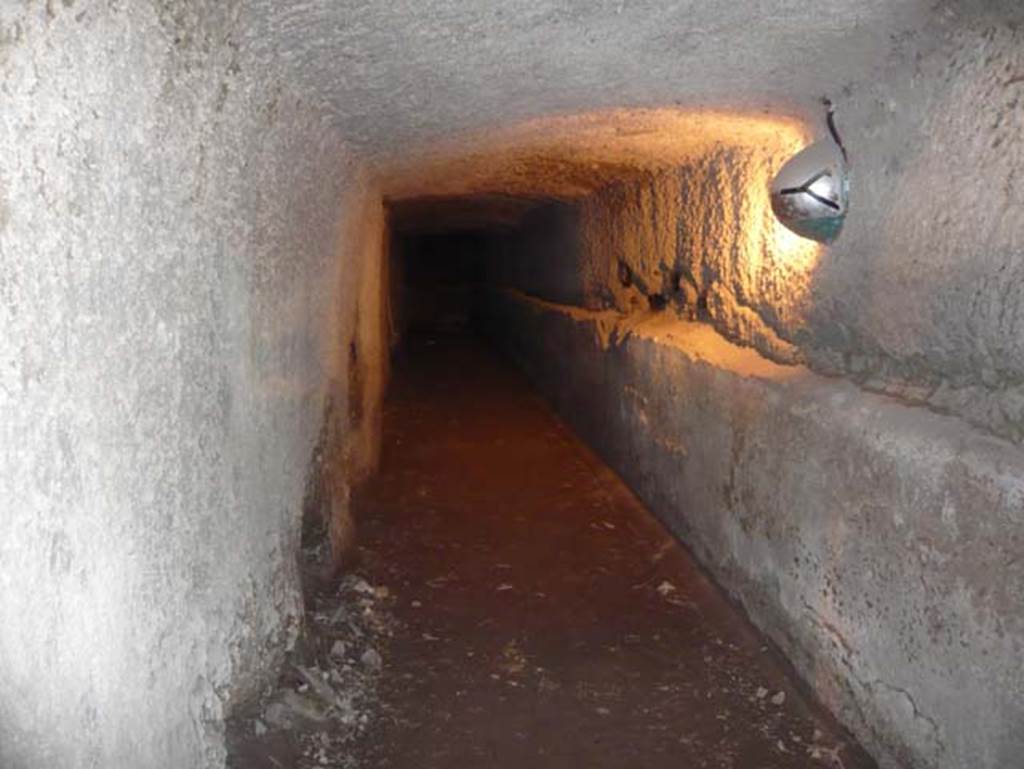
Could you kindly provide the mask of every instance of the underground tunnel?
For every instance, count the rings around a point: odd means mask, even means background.
[[[1024,163],[1024,16],[1013,2],[654,3],[518,1],[510,4],[237,0],[29,0],[0,5],[0,752],[0,769],[447,766],[985,769],[1024,766],[1024,258],[1020,169]],[[826,218],[799,222],[798,198]]]

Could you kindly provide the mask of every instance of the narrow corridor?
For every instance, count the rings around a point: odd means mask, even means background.
[[[412,337],[398,358],[385,421],[383,467],[356,501],[362,548],[360,571],[392,594],[398,627],[385,659],[381,687],[383,713],[358,745],[359,765],[375,767],[730,767],[749,769],[776,767],[865,767],[874,765],[832,718],[805,697],[781,658],[697,568],[692,559],[600,460],[567,430],[518,372],[472,337]]]

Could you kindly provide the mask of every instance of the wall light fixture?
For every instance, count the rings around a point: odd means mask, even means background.
[[[827,116],[826,120],[830,136],[806,147],[784,164],[770,185],[771,206],[776,216],[783,225],[800,236],[824,243],[831,243],[839,236],[848,210],[849,196],[849,178],[847,154],[835,126],[833,105],[826,99]]]

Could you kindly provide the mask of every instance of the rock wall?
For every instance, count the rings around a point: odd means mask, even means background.
[[[0,446],[0,765],[12,769],[43,767],[214,767],[223,764],[222,717],[233,704],[259,688],[296,632],[301,610],[294,559],[305,478],[328,394],[348,411],[348,351],[354,335],[370,371],[360,388],[372,394],[376,300],[362,303],[365,319],[356,324],[357,297],[373,294],[373,260],[365,273],[358,267],[367,255],[379,259],[381,202],[319,108],[297,98],[251,48],[237,2],[106,3],[65,0],[0,5]]]
[[[1015,213],[1024,207],[1022,105],[1024,94],[1024,18],[1019,10],[994,3],[937,6],[926,24],[897,35],[872,81],[852,81],[832,95],[839,105],[838,120],[852,163],[851,209],[844,232],[834,246],[823,250],[790,234],[774,221],[765,190],[788,154],[786,147],[739,145],[726,141],[677,168],[648,172],[641,181],[629,178],[586,197],[563,220],[578,219],[578,245],[562,250],[577,262],[574,272],[554,267],[538,247],[516,284],[539,295],[592,308],[644,309],[654,297],[689,318],[704,318],[731,340],[753,347],[779,363],[803,363],[824,375],[848,377],[864,388],[960,416],[978,428],[1018,443],[1024,441],[1024,221]],[[807,115],[809,136],[825,136],[823,108]]]
[[[967,428],[958,418],[940,416],[811,372],[803,366],[783,366],[725,340],[707,324],[680,320],[667,312],[596,311],[552,303],[507,290],[493,293],[491,329],[561,413],[700,559],[794,663],[804,679],[887,769],[1005,767],[1023,755],[1024,685],[1019,663],[1024,647],[1024,571],[1018,558],[1024,535],[1024,457],[1016,446]]]
[[[1020,126],[1021,27],[995,6],[970,18],[939,6],[927,31],[896,42],[879,82],[851,87],[839,122],[853,159],[852,207],[846,230],[833,248],[824,249],[787,233],[772,217],[765,188],[786,153],[726,143],[678,168],[642,174],[607,186],[571,205],[551,206],[525,220],[518,257],[492,266],[492,328],[567,418],[689,546],[793,660],[804,677],[886,767],[1001,768],[1023,755],[1024,685],[1019,663],[1024,646],[1024,575],[1019,562],[1024,533],[1019,384],[1024,360],[1016,346],[1024,336],[1022,189],[1018,176],[1024,139]]]
[[[1024,62],[1024,14],[1018,4],[996,3],[938,7],[928,27],[895,40],[884,73],[875,81],[862,84],[851,96],[842,123],[852,156],[854,201],[845,235],[816,268],[808,297],[807,329],[795,340],[805,349],[808,362],[823,373],[847,375],[864,387],[962,416],[976,426],[1019,443],[1024,439],[1024,222],[1017,213],[1024,204],[1024,184],[1018,172],[1024,162],[1024,133],[1021,129]]]

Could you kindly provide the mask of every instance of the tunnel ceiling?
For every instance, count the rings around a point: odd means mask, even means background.
[[[934,3],[866,0],[731,2],[639,0],[468,2],[457,0],[399,0],[383,4],[334,0],[263,0],[245,5],[262,54],[280,59],[297,88],[327,103],[352,146],[371,160],[414,156],[415,149],[456,131],[475,131],[550,115],[626,107],[678,106],[807,116],[821,97],[865,80],[892,55],[894,41],[923,22]]]
[[[805,139],[805,128],[794,119],[733,113],[674,109],[640,110],[620,109],[527,121],[503,129],[464,134],[452,140],[442,140],[409,158],[396,158],[379,166],[381,184],[390,204],[391,222],[399,229],[425,231],[516,226],[527,212],[550,201],[573,201],[613,184],[628,183],[641,174],[677,167],[724,144],[734,148],[795,150]]]
[[[512,229],[518,226],[528,212],[547,203],[550,199],[528,196],[481,195],[444,197],[428,196],[396,200],[389,205],[389,222],[396,231],[423,233],[436,233],[461,230],[498,229]]]
[[[418,152],[384,161],[378,166],[385,195],[392,199],[521,197],[569,200],[580,198],[615,183],[626,182],[640,174],[681,166],[721,145],[762,150],[768,147],[793,151],[805,141],[806,128],[796,119],[706,110],[678,109],[621,109],[531,120],[500,129],[463,133],[453,139],[441,139]]]

